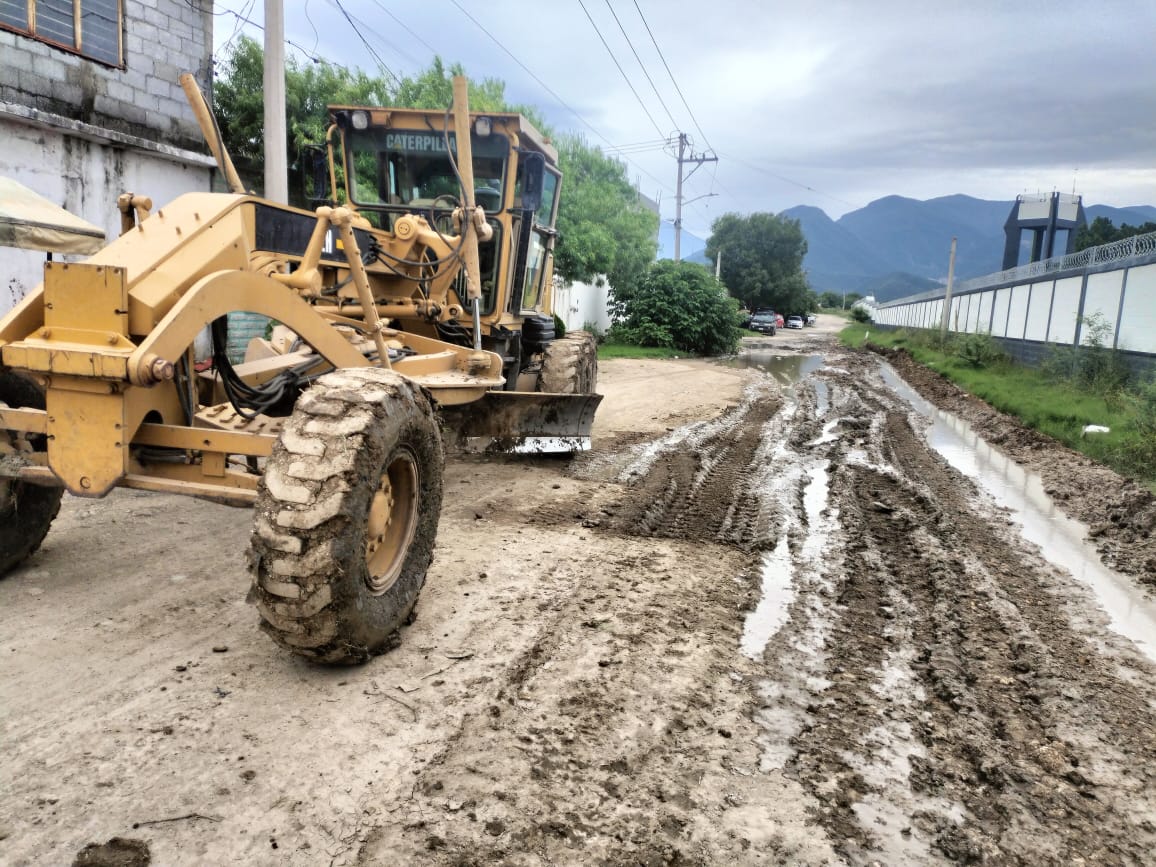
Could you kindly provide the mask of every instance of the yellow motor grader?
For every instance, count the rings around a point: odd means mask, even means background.
[[[464,78],[457,78],[449,111],[332,106],[326,144],[327,203],[310,212],[246,194],[192,77],[181,81],[233,194],[188,193],[154,212],[146,196],[121,195],[122,235],[82,263],[46,262],[44,282],[0,321],[0,575],[39,547],[66,491],[80,497],[103,497],[116,486],[187,494],[255,508],[250,554],[253,599],[264,627],[284,648],[322,662],[358,662],[380,652],[410,614],[431,560],[442,498],[443,429],[471,441],[536,450],[575,450],[587,446],[597,403],[595,345],[585,332],[557,335],[551,308],[552,254],[561,177],[552,146],[519,114],[469,113]],[[241,312],[269,317],[269,333],[255,336],[243,360],[229,357],[229,322]]]

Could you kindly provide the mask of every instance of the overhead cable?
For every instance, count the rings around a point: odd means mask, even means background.
[[[680,126],[669,109],[662,97],[648,71],[616,13],[611,5],[610,0],[606,0],[607,5],[614,19],[641,68],[656,97],[670,120],[672,127],[677,130]]]
[[[559,103],[595,135],[609,146],[613,147],[613,143],[571,106],[530,69],[499,40],[462,6],[459,0],[449,0],[456,8],[488,37],[537,83]],[[667,192],[671,191],[668,184],[660,180],[637,164],[627,160],[625,161],[652,180]],[[659,135],[663,135],[660,130]]]
[[[673,85],[697,130],[702,137],[709,150],[714,151],[696,118],[672,73],[644,15],[636,0],[634,0],[634,4],[652,42],[671,80]]]
[[[577,0],[609,55],[641,107],[643,112],[650,121],[659,135],[664,134],[657,124],[623,69],[582,0]]]

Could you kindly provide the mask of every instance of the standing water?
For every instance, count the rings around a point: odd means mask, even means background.
[[[1089,587],[1108,616],[1113,630],[1131,640],[1150,659],[1156,662],[1156,605],[1145,599],[1130,580],[1103,565],[1094,549],[1084,541],[1089,530],[1085,525],[1064,515],[1044,490],[1041,478],[1022,467],[982,439],[967,422],[952,414],[939,409],[922,398],[889,365],[882,365],[882,379],[918,412],[932,422],[926,434],[929,444],[956,469],[973,480],[1001,506],[1009,509],[1022,529],[1023,537],[1039,546],[1043,557]]]

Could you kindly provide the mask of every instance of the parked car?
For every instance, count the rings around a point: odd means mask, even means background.
[[[790,315],[786,321],[786,327],[790,329],[802,329],[804,326],[804,321],[801,315]]]
[[[805,324],[808,326],[815,326],[817,321],[816,315],[812,314],[808,314],[805,319]]]
[[[776,314],[776,321],[777,327],[781,329],[781,328],[785,327],[784,317],[780,314]]]
[[[773,336],[778,328],[778,322],[776,314],[772,311],[761,311],[753,314],[748,329]]]

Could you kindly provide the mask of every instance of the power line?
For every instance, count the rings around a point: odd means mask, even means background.
[[[537,83],[560,104],[600,139],[609,146],[613,147],[612,142],[572,107],[528,67],[461,5],[460,0],[451,0],[454,6],[504,52]],[[668,186],[641,167],[629,160],[624,160],[668,192],[671,190]]]
[[[858,208],[862,206],[817,189],[808,185],[776,173],[764,167],[746,161],[733,156],[723,155],[727,159],[753,170],[774,178],[783,182],[817,194],[849,206],[853,208]]]
[[[683,104],[691,118],[696,128],[702,137],[709,150],[714,151],[696,118],[674,77],[643,13],[636,0],[634,0],[634,4],[652,42]]]
[[[614,63],[645,114],[661,137],[663,133],[648,110],[606,41],[597,25],[584,4],[583,0],[578,0],[579,4]]]
[[[246,24],[262,32],[265,30],[263,25],[233,10],[226,9],[214,15],[233,15],[237,20],[237,27],[234,32],[226,42],[214,52],[214,55],[226,52],[239,30],[242,23]],[[287,38],[285,42],[298,50],[306,57],[316,64],[327,62],[302,46]],[[247,7],[251,7],[256,0],[250,0]]]
[[[680,126],[673,116],[655,85],[635,47],[617,15],[610,3],[610,0],[605,1],[614,19],[650,85],[663,109],[665,110],[673,128],[678,129]]]
[[[408,33],[412,36],[432,53],[436,56],[439,52],[409,27],[391,11],[378,0],[374,0],[374,3]]]
[[[354,18],[345,9],[339,0],[328,0],[340,11],[372,57],[376,60],[380,69],[386,73],[400,87],[401,80],[384,62],[377,52],[365,37],[358,25],[354,23]],[[390,44],[378,34],[373,34],[387,44]],[[367,30],[374,32],[362,22],[358,22]]]

